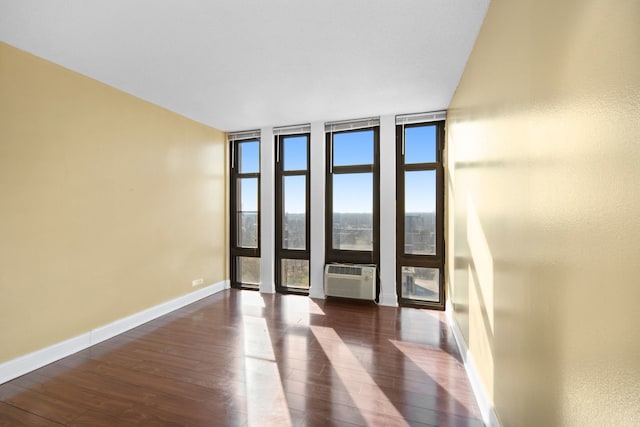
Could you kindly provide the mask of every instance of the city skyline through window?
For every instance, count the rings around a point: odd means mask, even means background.
[[[379,256],[379,188],[378,127],[376,127],[327,133],[327,170],[326,181],[327,193],[326,230],[327,234],[326,247],[326,262],[341,262],[371,264],[376,264]]]

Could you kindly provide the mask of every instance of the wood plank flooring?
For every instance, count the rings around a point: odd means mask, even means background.
[[[330,426],[482,426],[481,417],[451,332],[442,313],[406,308],[399,309],[333,299],[317,300],[295,295],[266,295],[251,291],[228,290],[216,294],[0,386],[0,426]]]

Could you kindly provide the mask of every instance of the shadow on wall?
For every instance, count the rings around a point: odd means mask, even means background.
[[[456,252],[449,254],[451,296],[457,319],[503,425],[622,425],[638,421],[638,341],[629,338],[638,336],[637,236],[638,128],[638,22],[640,7],[637,2],[612,3],[601,0],[555,2],[530,0],[518,2],[492,2],[448,113],[449,177],[450,240]]]
[[[535,252],[550,249],[536,247],[536,241],[530,237],[536,233],[528,229],[525,238],[524,224],[500,216],[498,211],[485,205],[480,210],[470,192],[458,199],[454,182],[449,179],[449,194],[457,202],[449,207],[456,210],[458,221],[449,225],[453,230],[455,253],[451,290],[451,296],[456,318],[464,335],[487,395],[504,425],[557,425],[561,418],[559,402],[551,398],[560,394],[557,378],[559,350],[557,288],[559,269],[553,265],[532,264],[531,260],[549,259],[548,255],[544,257]],[[457,181],[462,184],[466,180],[464,166],[458,171]],[[497,249],[492,246],[492,239],[500,243],[494,245]],[[494,179],[501,175],[492,171]]]

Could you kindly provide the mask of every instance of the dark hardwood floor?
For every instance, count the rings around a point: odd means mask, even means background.
[[[481,417],[453,338],[443,313],[416,309],[398,309],[332,299],[324,301],[293,295],[266,295],[251,291],[228,290],[209,297],[0,386],[0,425],[55,426],[62,425],[111,426],[245,426],[365,425],[380,426],[482,426]]]

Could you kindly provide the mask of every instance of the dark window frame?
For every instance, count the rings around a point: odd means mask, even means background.
[[[259,137],[258,138],[235,140],[230,141],[230,203],[230,281],[231,287],[243,289],[258,289],[260,285],[249,283],[245,283],[238,281],[238,257],[249,257],[260,258],[261,254],[261,214],[260,161],[260,147],[258,150],[258,172],[244,173],[239,172],[240,154],[239,145],[245,143],[257,142],[259,148],[261,145]],[[252,248],[240,247],[237,240],[238,214],[238,204],[240,201],[237,196],[238,186],[238,182],[244,178],[257,178],[257,248]]]
[[[396,240],[397,244],[396,251],[396,287],[400,306],[423,308],[430,308],[444,311],[446,299],[444,283],[445,267],[444,208],[444,176],[443,155],[445,136],[445,121],[435,121],[437,122],[416,123],[396,126]],[[436,171],[436,255],[417,255],[405,253],[405,199],[404,176],[406,171]],[[402,294],[402,266],[432,268],[439,270],[439,301],[435,302],[404,298]],[[436,162],[405,164],[404,160],[405,154],[403,150],[404,138],[404,129],[423,126],[436,126]]]
[[[376,295],[379,296],[380,231],[380,139],[379,125],[360,128],[326,133],[326,154],[325,183],[326,196],[325,205],[325,262],[330,263],[334,262],[341,263],[368,264],[376,264],[378,271],[377,278]],[[333,174],[349,174],[351,173],[373,173],[373,230],[372,234],[373,240],[372,251],[341,250],[333,248]],[[373,131],[374,156],[373,164],[338,166],[333,166],[333,135],[347,133],[369,131]]]
[[[310,132],[293,134],[279,135],[274,136],[275,144],[275,204],[275,278],[276,291],[282,293],[291,293],[308,295],[309,291],[308,289],[284,286],[282,283],[282,259],[297,259],[310,261],[310,232],[311,220],[310,197],[310,173],[311,167],[310,160]],[[283,249],[283,240],[284,190],[284,182],[286,176],[305,176],[306,199],[305,202],[306,218],[305,235],[305,249]],[[295,138],[297,137],[306,137],[306,157],[307,155],[306,169],[292,170],[284,170],[284,164],[285,156],[284,143],[287,138]]]

